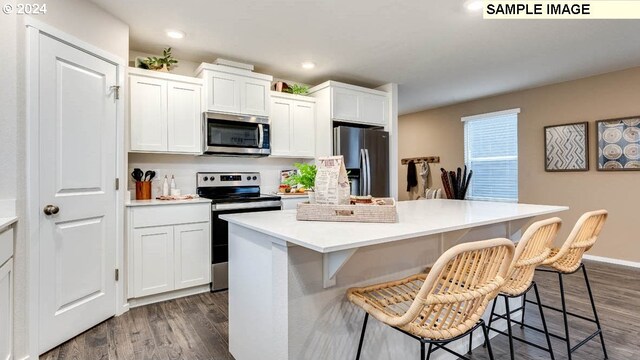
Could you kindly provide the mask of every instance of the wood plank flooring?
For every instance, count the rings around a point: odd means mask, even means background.
[[[133,309],[124,315],[110,319],[41,356],[40,359],[52,360],[75,359],[159,359],[163,360],[182,359],[194,360],[199,359],[232,360],[228,347],[227,292],[201,294]],[[609,358],[613,360],[640,359],[640,270],[599,263],[587,262],[587,267],[604,332]],[[583,279],[580,272],[565,278],[565,288],[570,309],[585,316],[592,316]],[[537,273],[536,279],[544,303],[560,307],[556,274]],[[592,340],[573,354],[573,359],[580,360],[603,359],[599,340]],[[549,358],[547,353],[526,345],[515,342],[516,359],[533,360]],[[584,337],[595,329],[595,325],[581,320],[570,319],[573,340]],[[509,359],[508,344],[506,337],[499,335],[491,341],[496,359]],[[545,314],[552,332],[563,334],[561,315],[546,310]],[[537,333],[514,326],[514,334],[544,345],[544,338]],[[538,311],[530,304],[527,310],[527,323],[540,326]],[[557,360],[566,359],[566,349],[563,342],[552,340]],[[472,359],[489,359],[482,347],[473,352]]]

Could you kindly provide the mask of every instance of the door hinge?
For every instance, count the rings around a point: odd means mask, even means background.
[[[112,86],[109,88],[114,92],[116,101],[117,100],[120,99],[119,93],[120,91],[120,86],[116,85]]]
[[[119,190],[119,178],[116,178],[115,181],[115,190]]]
[[[119,281],[119,269],[115,269],[115,281]]]

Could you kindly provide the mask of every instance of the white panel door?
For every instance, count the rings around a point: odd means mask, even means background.
[[[271,85],[270,81],[258,79],[247,78],[243,78],[241,90],[241,112],[245,114],[263,116],[268,116],[269,114],[270,85]]]
[[[13,326],[13,260],[9,259],[0,269],[0,360],[8,360],[12,359]]]
[[[129,76],[130,84],[130,108],[131,150],[136,151],[167,151],[167,81],[165,80],[136,76]]]
[[[205,223],[200,223],[174,226],[175,283],[175,289],[180,289],[210,283],[211,265],[211,252],[210,247],[211,241],[209,227],[210,229],[210,222]]]
[[[140,297],[173,290],[174,286],[174,239],[173,226],[155,227],[134,229],[133,234],[134,250],[133,248],[134,266],[134,297]]]
[[[357,121],[359,120],[359,109],[360,111],[359,102],[359,93],[351,90],[339,88],[332,88],[332,112],[331,117],[338,120]]]
[[[240,97],[241,78],[233,75],[211,71],[207,71],[207,76],[206,80],[208,85],[207,104],[207,109],[210,111],[215,111],[233,113],[237,113],[241,112]]]
[[[39,40],[39,108],[38,112],[40,140],[39,149],[40,210],[39,237],[39,349],[41,353],[69,339],[114,315],[116,306],[114,269],[116,264],[115,252],[118,234],[116,234],[116,193],[115,189],[116,165],[116,136],[117,102],[111,87],[117,84],[117,66],[83,51],[41,34]]]
[[[360,111],[360,115],[362,122],[384,126],[387,126],[388,110],[388,98],[385,96],[370,94],[363,94],[360,103],[361,108]]]
[[[291,144],[292,141],[291,136],[293,116],[293,101],[288,99],[272,98],[271,103],[270,127],[271,155],[276,156],[288,156],[291,152],[292,149]]]
[[[168,152],[197,153],[202,153],[201,142],[202,117],[201,100],[201,85],[190,84],[168,81]]]
[[[315,157],[315,104],[299,101],[294,102],[293,115],[293,130],[292,134],[293,144],[293,154],[302,157]]]

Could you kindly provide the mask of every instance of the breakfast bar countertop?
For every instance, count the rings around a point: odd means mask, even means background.
[[[277,211],[222,215],[221,218],[229,222],[318,252],[325,253],[356,248],[423,236],[442,233],[538,216],[568,210],[567,206],[554,206],[496,202],[451,200],[437,199],[439,200],[403,201],[397,203],[399,221],[395,223],[372,223],[296,221],[296,210]]]

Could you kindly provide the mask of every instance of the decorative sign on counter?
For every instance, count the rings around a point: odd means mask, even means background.
[[[350,187],[347,172],[344,164],[344,160],[343,156],[326,157],[319,158],[315,182],[316,204],[348,205],[350,201]]]

